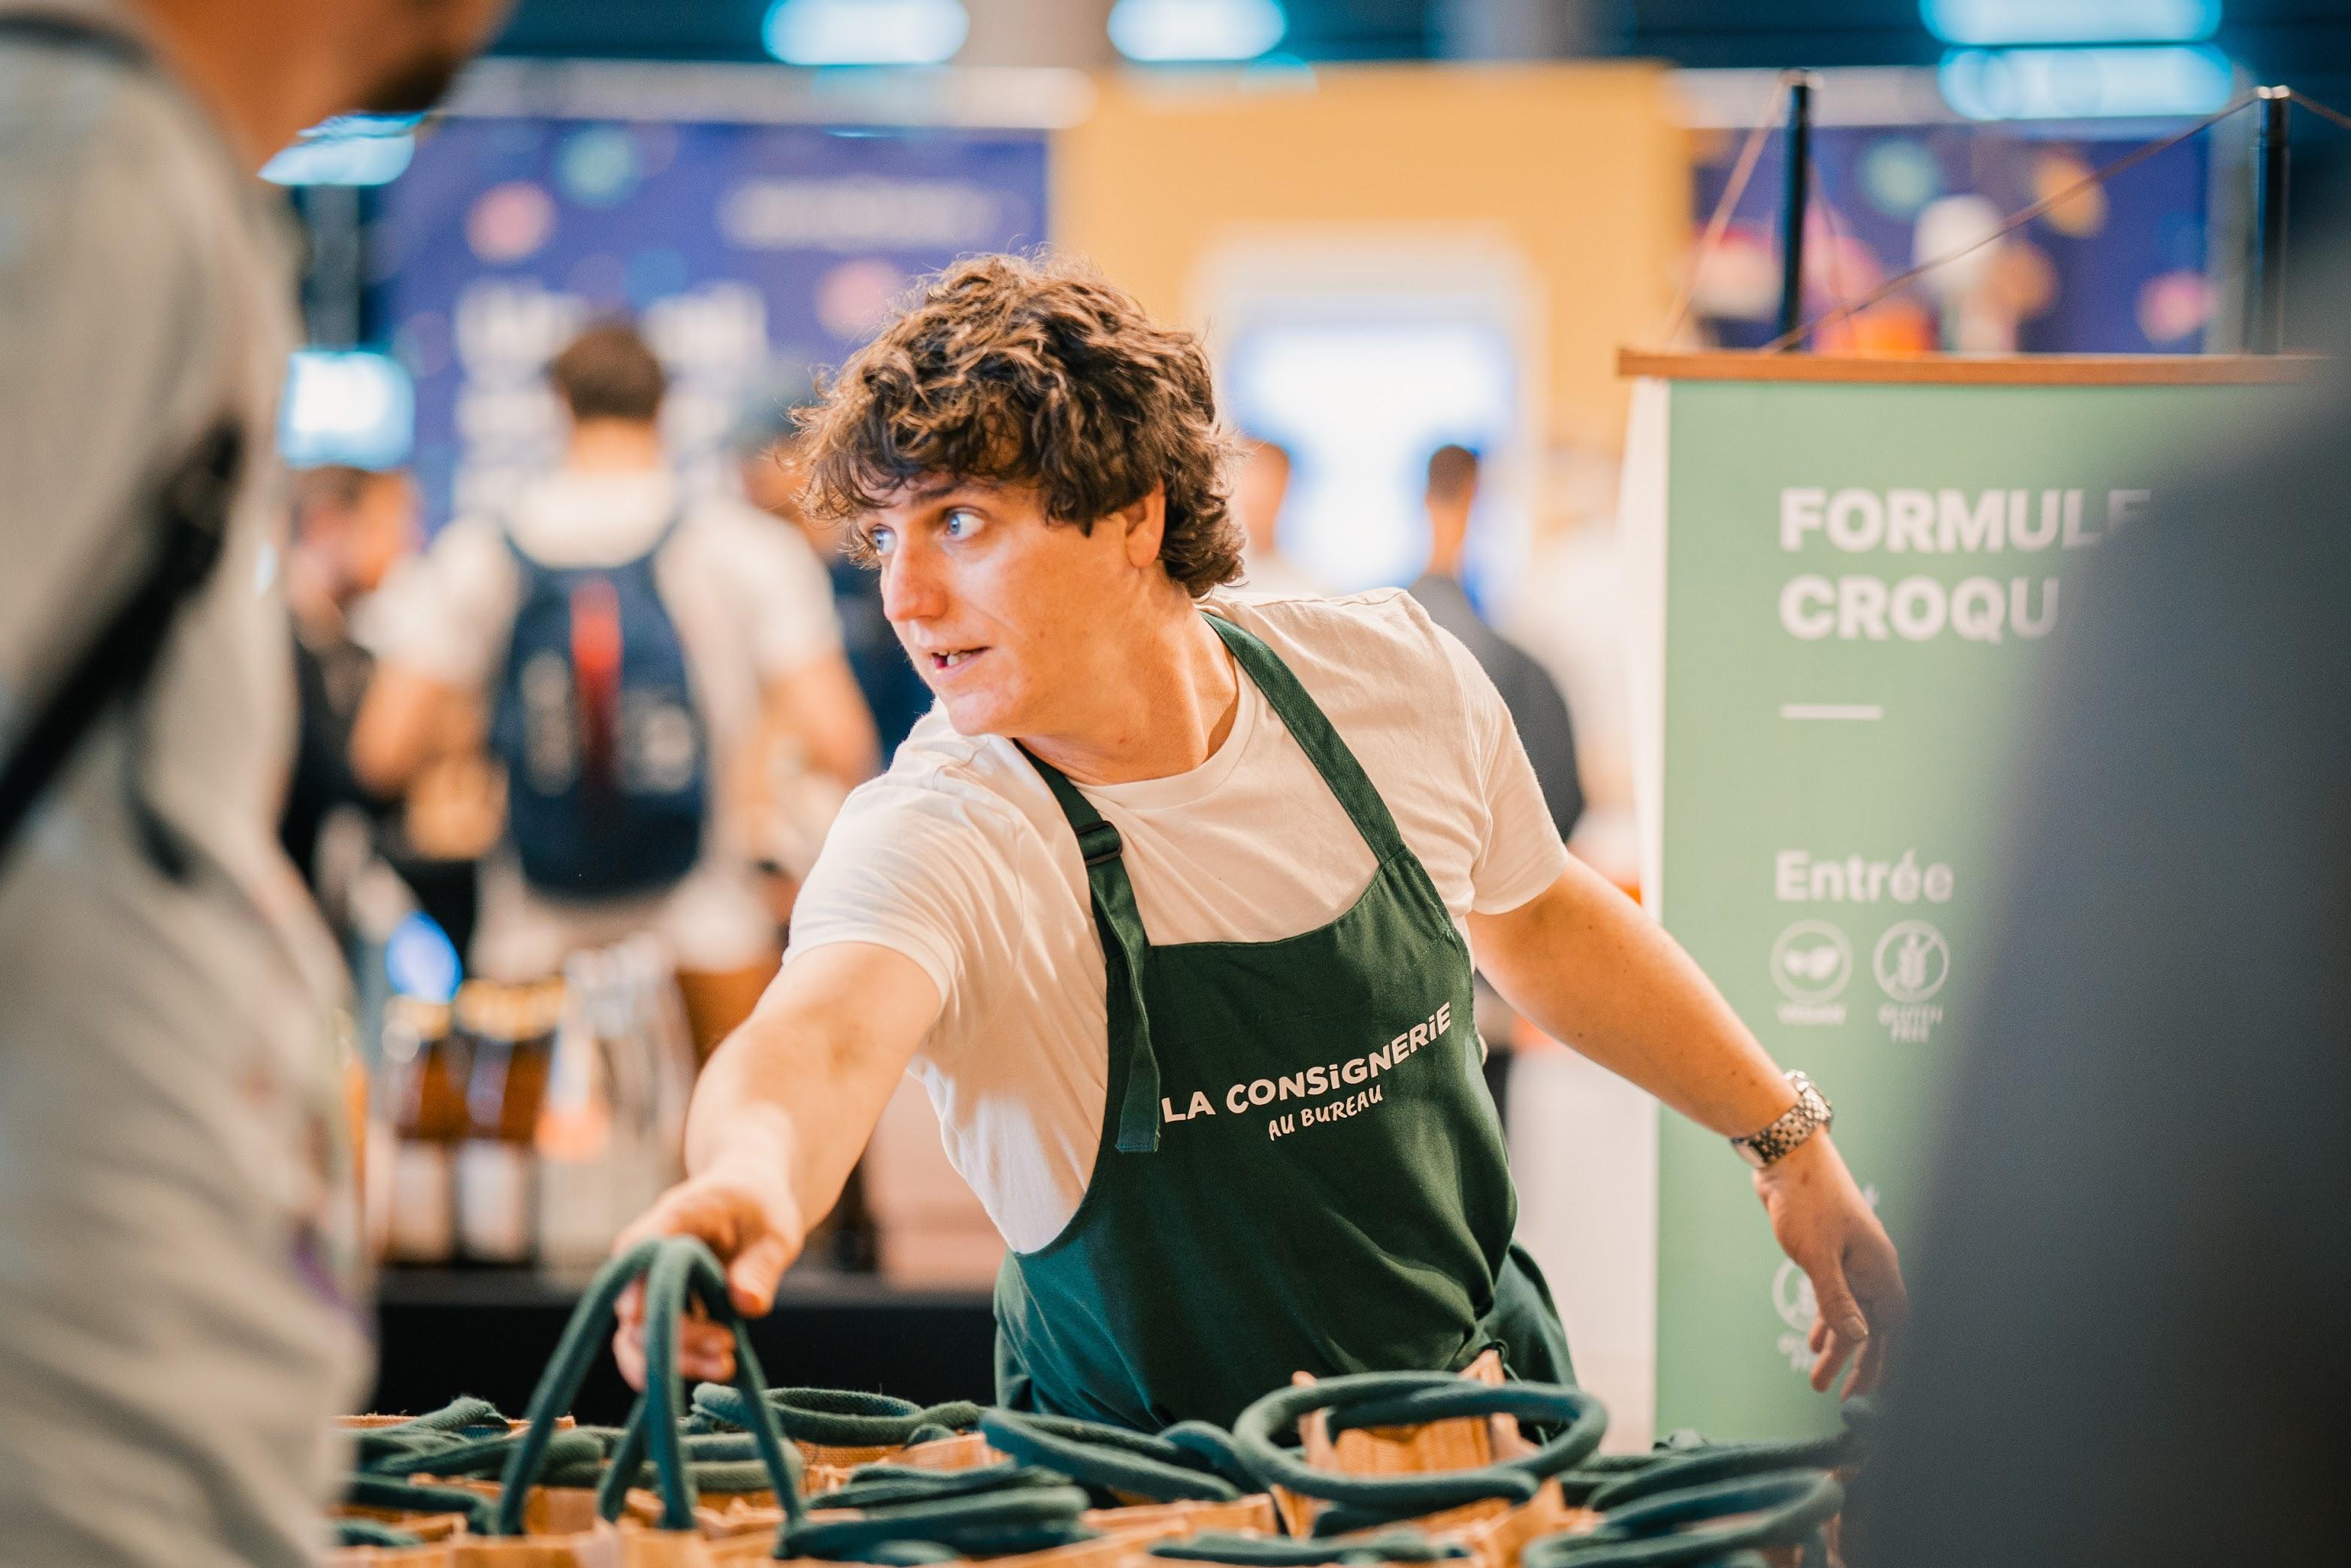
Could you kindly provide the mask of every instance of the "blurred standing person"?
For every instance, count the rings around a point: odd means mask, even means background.
[[[286,556],[287,591],[294,625],[294,659],[299,721],[295,765],[280,824],[280,841],[316,893],[320,830],[338,807],[350,807],[377,817],[386,803],[360,787],[348,761],[350,732],[374,663],[353,632],[352,619],[400,559],[413,551],[417,528],[414,488],[405,474],[334,465],[307,470],[294,476],[290,541]]]
[[[2261,429],[2203,433],[2208,451],[2246,454],[2158,489],[2148,519],[2102,548],[2031,747],[2033,772],[2006,819],[2020,824],[1980,1044],[1959,1066],[1921,1240],[1917,1315],[1890,1383],[1886,1445],[1863,1478],[1850,1560],[1867,1568],[1938,1568],[1943,1564],[2336,1564],[2346,1557],[2338,1488],[2351,1452],[2341,1415],[2351,1381],[2345,1305],[2351,1288],[2351,1060],[2341,1015],[2345,954],[2351,951],[2351,657],[2341,608],[2351,591],[2351,538],[2339,524],[2351,404],[2336,359],[2328,385]],[[2325,278],[2314,265],[2307,298],[2336,298]],[[2343,319],[2312,315],[2346,352]]]
[[[609,321],[586,329],[554,360],[548,373],[570,421],[561,465],[526,490],[507,517],[460,518],[381,593],[371,632],[381,664],[354,733],[352,758],[362,783],[396,790],[434,758],[434,716],[461,697],[489,701],[494,748],[508,773],[506,841],[484,863],[471,967],[485,977],[522,983],[555,973],[569,953],[653,931],[674,958],[695,1039],[705,1050],[747,1015],[780,959],[772,918],[756,882],[740,812],[722,809],[723,789],[765,709],[788,715],[811,764],[848,788],[877,770],[873,726],[850,674],[824,575],[804,547],[733,497],[686,497],[667,460],[657,422],[667,381],[656,356],[631,325]]]
[[[497,0],[55,0],[0,6],[0,681],[15,722],[58,690],[106,620],[152,581],[165,538],[225,519],[223,552],[164,626],[158,661],[67,753],[0,867],[0,1525],[12,1563],[287,1568],[312,1562],[316,1513],[340,1463],[327,1422],[364,1389],[367,1360],[340,1092],[340,963],[274,833],[295,728],[284,582],[271,568],[283,525],[273,446],[277,394],[298,332],[283,214],[253,172],[306,126],[350,110],[411,111],[429,105],[504,11]]]
[[[1565,702],[1551,675],[1532,657],[1487,623],[1462,585],[1465,549],[1479,487],[1480,460],[1474,452],[1455,444],[1439,446],[1428,460],[1425,504],[1430,529],[1430,554],[1423,571],[1407,588],[1434,621],[1465,644],[1499,692],[1528,755],[1562,840],[1571,838],[1584,804],[1573,727]]]
[[[799,500],[807,478],[795,414],[816,401],[812,380],[801,374],[762,392],[746,412],[733,437],[745,493],[754,505],[794,527],[826,567],[851,669],[875,723],[881,758],[885,766],[914,726],[931,708],[933,698],[884,617],[878,571],[851,558],[847,529],[821,525],[808,516]]]
[[[1231,505],[1246,536],[1242,587],[1249,591],[1286,595],[1319,595],[1324,591],[1305,571],[1282,555],[1278,547],[1279,525],[1290,480],[1292,462],[1288,450],[1269,439],[1249,440],[1234,482]]]

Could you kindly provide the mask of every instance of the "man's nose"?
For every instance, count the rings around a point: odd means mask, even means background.
[[[886,620],[897,625],[935,618],[944,612],[946,597],[932,554],[915,543],[902,543],[883,559],[881,570],[883,607]]]

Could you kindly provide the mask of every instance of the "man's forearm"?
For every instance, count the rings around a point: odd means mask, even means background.
[[[685,1155],[690,1176],[721,1170],[789,1197],[803,1230],[814,1225],[837,1201],[937,1004],[928,981],[910,960],[881,949],[846,944],[815,950],[794,962],[750,1017],[712,1056],[695,1092],[686,1127]]]
[[[1526,906],[1498,915],[1472,915],[1469,927],[1479,967],[1508,1000],[1545,1031],[1652,1093],[1689,1118],[1728,1137],[1753,1134],[1787,1110],[1796,1098],[1780,1071],[1689,956],[1647,914],[1583,863],[1573,861],[1559,881]]]

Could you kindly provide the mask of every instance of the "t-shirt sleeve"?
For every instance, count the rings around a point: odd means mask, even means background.
[[[1485,833],[1471,869],[1474,911],[1482,914],[1500,913],[1521,906],[1548,888],[1566,868],[1567,853],[1535,772],[1500,693],[1472,653],[1452,633],[1435,627],[1458,687],[1478,790],[1484,808]]]
[[[778,676],[841,650],[842,639],[828,572],[811,547],[789,525],[763,515],[735,517],[726,534],[728,575],[747,599],[754,662],[762,679]]]
[[[360,629],[369,650],[385,664],[401,665],[466,691],[486,691],[504,658],[514,623],[517,585],[513,559],[496,524],[483,519],[462,519],[446,526],[425,553],[402,562],[367,605]]]
[[[1010,809],[985,800],[907,784],[887,774],[851,793],[795,903],[787,962],[817,946],[843,942],[868,942],[904,954],[924,968],[950,1009],[981,974],[1002,974],[1012,967],[1024,928],[1029,882],[1057,874],[1041,848]]]

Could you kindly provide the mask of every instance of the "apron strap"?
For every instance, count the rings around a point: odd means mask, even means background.
[[[1121,836],[1065,775],[1023,746],[1020,749],[1047,782],[1077,837],[1104,953],[1108,990],[1109,1100],[1116,1113],[1116,1147],[1122,1153],[1155,1152],[1159,1145],[1160,1073],[1151,1039],[1143,986],[1144,956],[1149,946],[1123,859]],[[1126,1006],[1117,1005],[1123,990]]]
[[[1407,851],[1399,829],[1379,792],[1325,715],[1281,658],[1255,635],[1218,614],[1205,616],[1262,694],[1327,784],[1378,861],[1384,863]]]
[[[1020,750],[1043,777],[1078,839],[1104,953],[1109,998],[1124,994],[1127,1006],[1108,1005],[1109,1099],[1116,1108],[1116,1148],[1123,1153],[1155,1152],[1159,1145],[1161,1089],[1143,985],[1147,940],[1123,861],[1120,835],[1066,776],[1023,746]],[[1258,637],[1218,615],[1205,616],[1311,761],[1380,863],[1408,852],[1395,820],[1368,776],[1287,664]]]

